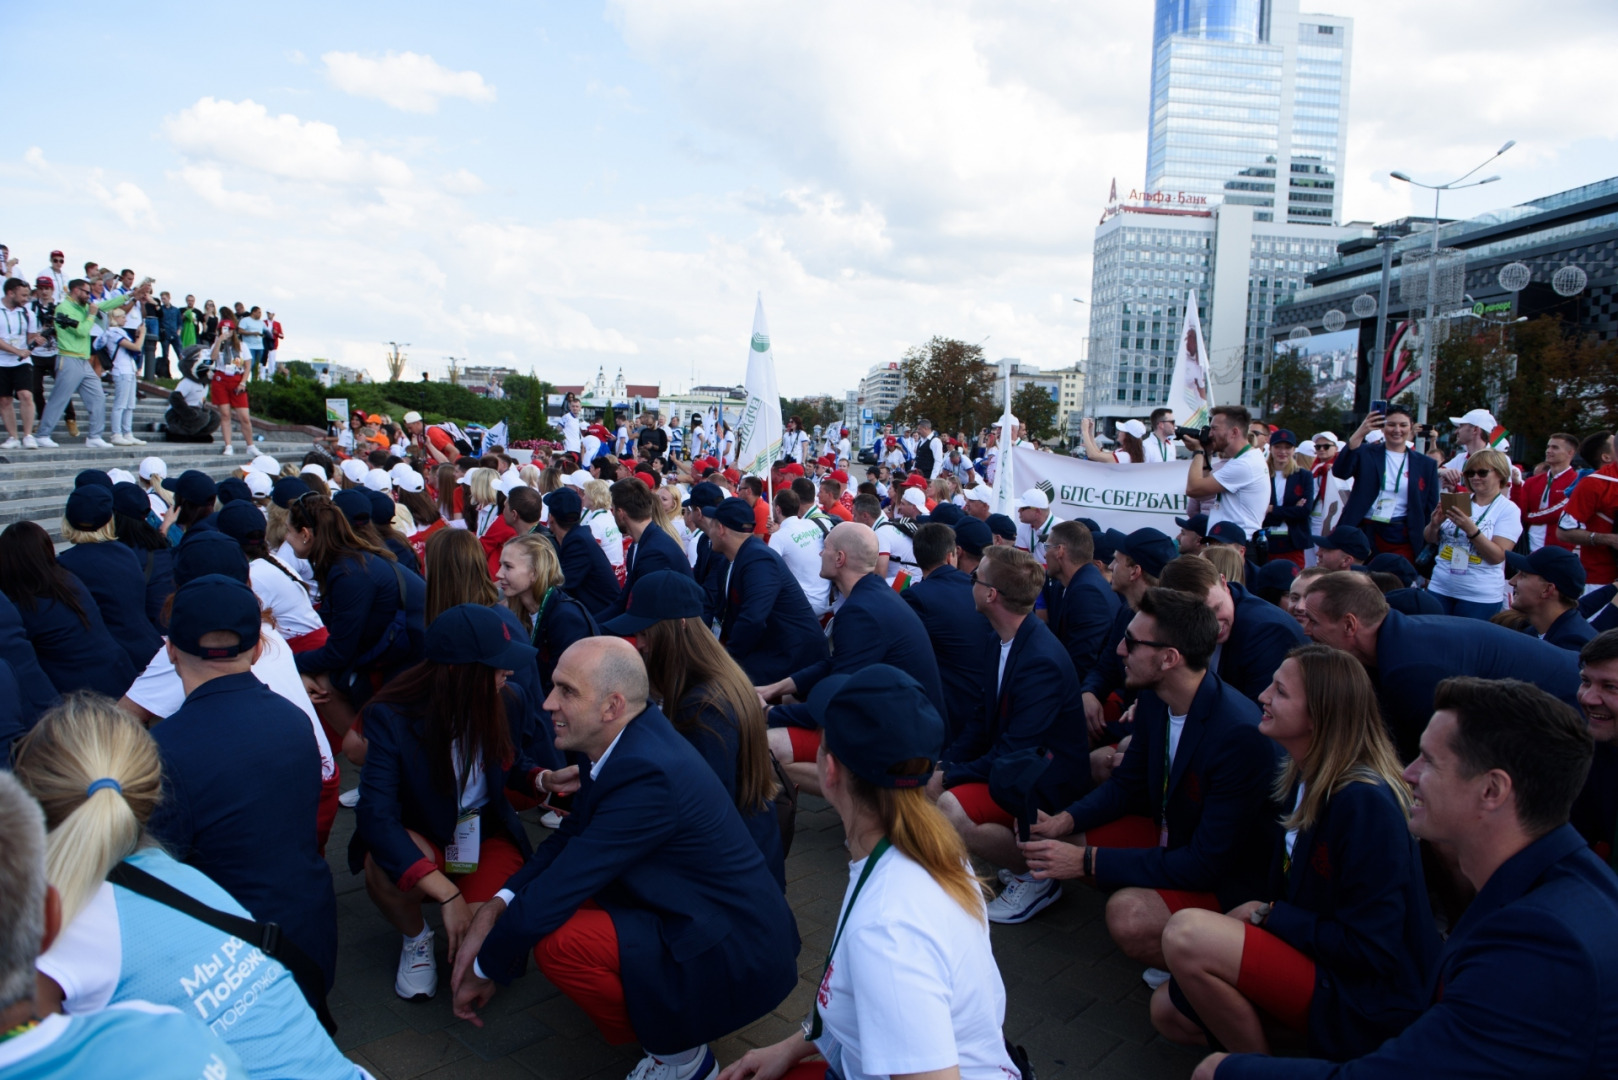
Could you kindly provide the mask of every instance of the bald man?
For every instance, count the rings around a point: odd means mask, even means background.
[[[635,648],[620,638],[594,637],[577,642],[561,655],[547,701],[559,749],[582,753],[590,764],[550,775],[548,790],[578,789],[573,812],[474,920],[453,958],[456,1016],[480,1024],[475,1010],[488,1002],[497,988],[522,974],[531,950],[541,971],[589,1015],[610,1043],[639,1043],[648,1055],[635,1072],[652,1080],[704,1080],[718,1070],[708,1042],[755,1022],[776,1007],[797,984],[798,937],[794,917],[750,834],[712,769],[655,705],[649,704],[647,672]]]
[[[822,679],[832,675],[850,675],[876,663],[893,665],[918,680],[941,716],[948,715],[936,659],[924,625],[908,604],[876,573],[880,545],[872,528],[857,522],[845,522],[830,530],[821,557],[820,576],[832,582],[838,594],[846,598],[830,623],[831,656],[780,681],[757,689],[766,702],[792,695],[799,703],[771,707],[768,712],[770,750],[801,789],[819,795],[815,761],[821,733],[803,702]]]

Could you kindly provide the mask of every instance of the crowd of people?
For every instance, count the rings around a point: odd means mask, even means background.
[[[1152,988],[1150,1022],[1167,1039],[1212,1050],[1199,1076],[1608,1075],[1618,1022],[1602,988],[1618,960],[1618,628],[1597,632],[1612,605],[1612,436],[1561,437],[1530,477],[1488,444],[1493,418],[1468,414],[1457,456],[1441,464],[1410,446],[1407,412],[1372,413],[1345,442],[1321,432],[1307,461],[1292,436],[1222,406],[1205,432],[1176,432],[1171,414],[1124,432],[1116,462],[1191,457],[1179,534],[1059,518],[1050,492],[1033,486],[1000,514],[992,490],[1001,440],[940,437],[925,420],[857,451],[840,431],[798,435],[763,477],[737,471],[727,430],[591,418],[570,398],[550,453],[474,444],[457,425],[361,413],[295,463],[256,454],[221,481],[147,457],[135,472],[84,470],[63,506],[63,551],[32,521],[0,531],[0,737],[12,775],[0,778],[1,1075],[65,1076],[90,1059],[126,1061],[128,1076],[359,1077],[330,1039],[338,921],[327,841],[344,806],[355,816],[345,863],[399,943],[394,992],[406,1001],[446,992],[469,1024],[532,963],[612,1041],[642,1046],[633,1080],[808,1080],[936,1073],[976,1080],[1030,1077],[1034,1063],[1003,1035],[1006,1001],[990,927],[1038,919],[1072,887],[1104,893],[1106,933]],[[803,966],[785,870],[799,793],[824,798],[843,822],[850,879],[802,1034],[721,1063],[710,1046],[781,1005]],[[550,830],[534,844],[525,813]]]

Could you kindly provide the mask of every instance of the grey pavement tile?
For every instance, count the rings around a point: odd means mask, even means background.
[[[530,1008],[504,1016],[492,1015],[484,1018],[484,1026],[480,1028],[469,1023],[456,1023],[450,1034],[462,1045],[485,1061],[501,1059],[554,1036],[556,1031]]]
[[[1037,1073],[1043,1078],[1046,1064],[1066,1070],[1080,1070],[1079,1075],[1093,1067],[1120,1044],[1120,1039],[1104,1030],[1076,1021],[1065,1025],[1048,1019],[1031,1029],[1018,1040],[1027,1051]]]
[[[556,1036],[524,1048],[512,1057],[539,1080],[580,1080],[599,1071],[615,1067],[621,1069],[620,1075],[626,1075],[640,1055],[638,1048],[611,1047],[598,1037],[587,1039]]]
[[[412,1080],[438,1068],[466,1057],[470,1052],[464,1045],[442,1032],[424,1033],[407,1029],[363,1045],[357,1049],[369,1059],[391,1080]]]
[[[1145,1046],[1123,1043],[1087,1074],[1097,1080],[1188,1080],[1197,1065],[1208,1052],[1205,1048],[1190,1048],[1178,1046],[1160,1038]]]

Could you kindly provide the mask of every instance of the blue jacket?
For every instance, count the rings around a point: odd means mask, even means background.
[[[1593,760],[1584,785],[1571,810],[1570,822],[1602,859],[1611,863],[1615,842],[1618,838],[1618,747],[1610,742],[1599,742],[1595,744]]]
[[[564,579],[563,589],[579,601],[592,613],[602,610],[610,605],[618,598],[620,591],[615,570],[589,528],[581,523],[570,530],[558,543],[558,555]]]
[[[723,590],[718,614],[721,630],[719,640],[757,686],[771,684],[827,657],[826,638],[801,589],[780,556],[755,536],[742,543],[728,571],[728,586]]]
[[[399,565],[417,575],[422,576],[423,570],[414,548],[390,526],[379,530],[384,545],[395,558]]]
[[[1576,656],[1586,643],[1594,638],[1598,633],[1585,619],[1575,607],[1563,613],[1541,638],[1530,624],[1523,627],[1523,632],[1555,646],[1572,651]]]
[[[1315,989],[1309,1012],[1309,1053],[1336,1061],[1366,1054],[1408,1026],[1425,1008],[1427,983],[1442,945],[1432,920],[1418,840],[1408,832],[1406,814],[1387,784],[1352,781],[1330,796],[1312,827],[1297,834],[1288,874],[1283,875],[1283,841],[1278,835],[1268,891],[1263,895],[1276,898],[1264,928],[1316,962]],[[1297,796],[1295,786],[1285,803],[1289,808]]]
[[[172,569],[174,551],[172,547],[149,549],[131,547],[131,550],[140,564],[145,586],[145,610],[147,618],[160,634],[166,633],[167,625],[162,612],[169,597],[175,590]]]
[[[362,556],[340,559],[329,571],[321,592],[320,614],[330,634],[325,645],[296,655],[298,671],[309,674],[332,673],[334,683],[356,671],[363,675],[374,671],[389,674],[420,660],[425,642],[425,585],[422,579],[400,565],[368,552]],[[405,605],[400,605],[401,575],[405,594]]]
[[[647,525],[639,539],[632,543],[626,553],[626,585],[608,606],[596,613],[597,619],[604,621],[623,614],[626,609],[629,596],[638,580],[653,572],[668,570],[694,577],[692,568],[683,547],[654,522]]]
[[[54,600],[35,599],[32,610],[19,609],[28,638],[31,642],[40,668],[56,690],[63,694],[82,689],[93,690],[116,700],[122,697],[138,674],[125,650],[120,647],[108,631],[95,600],[75,575],[70,581],[88,620],[88,627],[71,608]]]
[[[163,638],[147,616],[147,584],[144,561],[130,548],[116,541],[73,545],[58,554],[58,561],[85,583],[96,602],[108,631],[127,654],[135,672],[142,672],[163,643]]]
[[[25,706],[17,679],[10,665],[4,659],[0,659],[0,771],[9,771],[11,766],[11,751],[13,743],[29,731],[34,718],[25,718]]]
[[[14,603],[5,594],[0,594],[0,660],[4,660],[15,677],[20,693],[18,719],[24,731],[31,729],[40,714],[58,702],[59,696],[51,678],[44,671],[31,641],[22,615]]]
[[[1193,698],[1170,771],[1166,809],[1168,848],[1104,848],[1096,860],[1097,882],[1105,889],[1133,886],[1217,893],[1223,911],[1259,896],[1270,860],[1270,827],[1277,810],[1270,793],[1282,751],[1258,730],[1259,708],[1208,671]],[[1106,781],[1068,809],[1078,833],[1129,815],[1146,816],[1161,826],[1164,820],[1164,772],[1169,726],[1169,709],[1154,692],[1145,689],[1137,698],[1134,736],[1123,759]]]
[[[601,634],[598,623],[580,601],[559,588],[553,590],[542,605],[529,636],[530,643],[538,650],[536,660],[542,692],[535,703],[541,707],[553,688],[553,675],[562,653],[577,641]]]
[[[1235,616],[1230,632],[1219,652],[1218,675],[1223,682],[1254,701],[1270,684],[1276,671],[1291,649],[1306,642],[1297,619],[1278,607],[1250,593],[1240,584],[1230,583],[1228,587],[1235,605]]]
[[[1583,1080],[1613,1076],[1618,1056],[1618,1010],[1612,1006],[1618,991],[1618,878],[1589,851],[1575,830],[1565,824],[1535,841],[1500,866],[1480,890],[1447,939],[1429,987],[1427,1010],[1402,1033],[1366,1056],[1340,1065],[1318,1060],[1239,1055],[1224,1059],[1217,1071],[1218,1080],[1253,1078],[1341,1078],[1345,1080],[1408,1080],[1413,1077],[1532,1077],[1536,1080]]]
[[[1104,703],[1112,693],[1117,692],[1130,701],[1134,694],[1126,689],[1123,662],[1117,651],[1128,625],[1134,619],[1135,611],[1120,598],[1119,607],[1105,638],[1105,644],[1098,657],[1095,666],[1086,674],[1081,676],[1081,692],[1093,694]]]
[[[171,304],[164,303],[159,306],[159,323],[162,332],[177,335],[180,330],[180,322],[182,309]]]
[[[1087,563],[1073,576],[1064,591],[1057,586],[1048,589],[1048,625],[1067,651],[1079,680],[1085,680],[1110,645],[1116,645],[1116,640],[1109,635],[1121,606],[1120,597],[1093,563]]]
[[[1344,446],[1333,461],[1332,472],[1339,479],[1352,479],[1354,483],[1338,524],[1359,526],[1373,507],[1384,482],[1386,444],[1364,442],[1357,450]],[[1418,550],[1423,546],[1422,533],[1439,503],[1440,488],[1437,463],[1412,447],[1407,452],[1407,511],[1404,519],[1382,530],[1384,537],[1392,542],[1408,542]]]
[[[712,699],[700,686],[692,689],[675,709],[671,722],[686,725],[684,730],[676,729],[697,751],[713,770],[733,804],[737,803],[738,760],[740,753],[740,729],[734,713],[722,699]],[[784,872],[785,853],[779,821],[773,801],[761,808],[737,808],[749,833],[757,844],[773,877],[784,892],[786,887]]]
[[[1263,525],[1267,528],[1285,528],[1286,536],[1269,536],[1268,547],[1271,552],[1277,553],[1307,550],[1313,546],[1309,517],[1315,501],[1315,487],[1312,472],[1306,468],[1300,468],[1284,481],[1282,504],[1273,506],[1266,514]],[[1272,494],[1274,485],[1272,475],[1270,487]]]
[[[356,828],[349,847],[349,870],[361,872],[367,852],[400,890],[408,890],[437,865],[424,856],[406,831],[415,831],[442,850],[453,838],[458,815],[458,791],[434,784],[425,738],[426,716],[403,711],[397,703],[369,705],[365,711],[366,767],[361,773],[361,799],[356,809]],[[479,810],[481,840],[499,836],[512,842],[526,858],[533,852],[524,827],[506,796],[507,785],[532,797],[535,768],[521,756],[523,703],[514,700],[520,693],[503,698],[515,753],[511,759],[502,761],[487,752],[482,754],[487,800]]]
[[[982,640],[983,690],[975,716],[958,738],[942,754],[945,787],[977,782],[988,783],[995,760],[1015,751],[1043,747],[1051,761],[1036,784],[1034,795],[1040,808],[1053,813],[1081,797],[1090,785],[1089,740],[1080,694],[1070,658],[1048,626],[1030,613],[1020,624],[1007,655],[1003,676],[999,673],[1000,639],[995,633]]]
[[[933,570],[899,595],[921,621],[935,656],[947,708],[943,716],[947,724],[946,743],[953,741],[977,711],[983,692],[983,669],[984,647],[993,632],[986,619],[975,607],[968,575],[946,564]]]
[[[712,769],[655,706],[648,705],[623,731],[594,779],[584,767],[573,811],[506,885],[515,895],[486,938],[477,958],[480,969],[501,984],[522,974],[534,945],[569,919],[585,901],[594,899],[613,919],[628,1017],[638,1040],[649,1053],[671,1053],[702,1044],[750,1024],[780,1004],[797,985],[799,941],[794,916],[756,844]]]
[[[162,757],[164,798],[148,823],[150,832],[173,856],[203,872],[262,921],[273,921],[324,970],[328,989],[335,971],[336,909],[331,870],[317,848],[316,821],[322,780],[318,747],[307,715],[248,672],[216,677],[190,693],[179,710],[152,729]]]
[[[697,542],[697,558],[693,570],[695,579],[704,587],[704,619],[711,623],[717,616],[722,604],[725,578],[728,572],[729,559],[713,549],[709,537],[704,533],[700,533]]]
[[[1409,617],[1391,609],[1377,633],[1377,666],[1373,674],[1384,718],[1403,762],[1412,761],[1419,751],[1419,739],[1431,716],[1436,686],[1447,677],[1463,675],[1492,679],[1517,679],[1540,687],[1576,709],[1580,678],[1577,654],[1482,620],[1437,615]]]

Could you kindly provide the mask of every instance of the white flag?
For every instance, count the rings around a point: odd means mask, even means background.
[[[994,486],[996,497],[996,511],[1017,520],[1015,502],[1019,495],[1015,482],[1013,451],[1019,421],[1011,412],[1012,396],[1011,378],[1009,368],[1006,377],[1005,402],[1002,416],[996,425],[999,429],[996,446]]]
[[[747,398],[735,428],[737,468],[745,475],[768,476],[771,465],[779,459],[784,428],[770,341],[760,294],[757,302],[745,381]]]
[[[483,440],[483,447],[488,448],[499,447],[504,449],[509,441],[507,421],[503,420],[487,430]]]
[[[1200,324],[1195,290],[1188,290],[1184,322],[1179,339],[1167,405],[1172,410],[1177,425],[1190,428],[1202,427],[1210,422],[1209,411],[1212,406],[1208,355]]]

